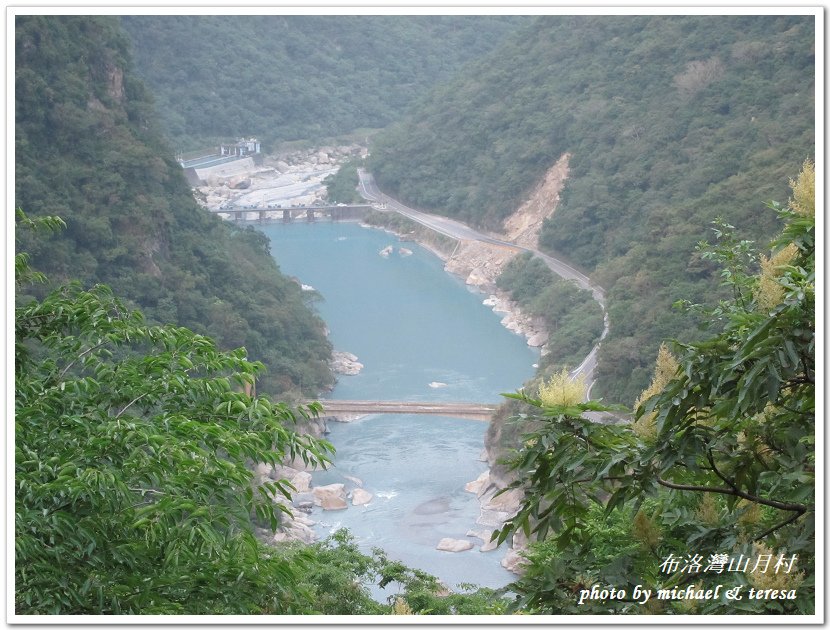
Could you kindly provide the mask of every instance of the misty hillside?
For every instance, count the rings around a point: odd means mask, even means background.
[[[137,71],[154,91],[162,121],[175,148],[198,147],[208,138],[256,135],[269,144],[282,140],[315,139],[348,133],[360,128],[380,128],[399,118],[428,87],[450,77],[462,64],[492,50],[505,35],[530,18],[494,16],[122,16],[122,23],[132,39]]]
[[[463,75],[435,90],[413,113],[378,137],[373,147],[371,168],[383,189],[413,205],[495,229],[562,154],[570,153],[570,174],[555,216],[543,227],[541,246],[587,270],[609,292],[612,332],[602,349],[598,393],[630,403],[647,384],[659,341],[668,337],[687,338],[695,332],[694,321],[672,310],[672,303],[680,299],[699,301],[712,298],[712,269],[693,252],[696,242],[711,237],[710,222],[721,215],[763,245],[778,229],[775,218],[758,200],[788,198],[788,179],[814,151],[814,18],[785,16],[681,17],[545,16],[511,36],[498,51],[468,67]]]
[[[306,306],[299,286],[278,272],[264,236],[252,229],[238,230],[198,207],[168,144],[162,139],[149,92],[131,70],[129,44],[115,18],[31,16],[16,19],[16,177],[15,204],[31,216],[58,215],[66,221],[67,229],[49,238],[21,236],[20,250],[32,253],[32,264],[56,282],[78,279],[85,285],[104,282],[144,311],[154,321],[183,325],[215,337],[223,348],[246,347],[252,359],[264,361],[270,371],[260,385],[272,393],[304,388],[309,395],[333,382],[327,363],[331,350],[320,320]]]

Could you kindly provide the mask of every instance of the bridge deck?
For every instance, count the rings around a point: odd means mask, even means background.
[[[283,206],[279,205],[259,206],[249,206],[251,207],[230,205],[210,210],[213,212],[238,213],[250,213],[262,211],[274,212],[291,211],[302,212],[310,210],[315,211],[325,211],[355,209],[370,209],[374,207],[369,204],[351,204],[329,205],[317,204],[315,205],[305,205]]]
[[[485,421],[489,421],[498,406],[497,404],[488,404],[464,402],[433,402],[411,401],[380,401],[358,400],[319,400],[324,409],[324,415],[355,414],[367,415],[372,414],[420,414],[467,418]]]

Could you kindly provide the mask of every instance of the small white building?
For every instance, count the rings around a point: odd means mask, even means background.
[[[219,154],[222,156],[237,156],[242,157],[261,153],[260,152],[260,142],[255,138],[243,139],[245,138],[240,138],[237,142],[228,144],[221,144],[219,148]]]

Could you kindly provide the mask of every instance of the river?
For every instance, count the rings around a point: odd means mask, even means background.
[[[439,258],[414,243],[400,243],[393,235],[351,223],[261,224],[260,229],[271,239],[271,250],[282,271],[317,289],[324,298],[315,305],[328,325],[334,349],[354,353],[365,366],[358,375],[341,376],[330,398],[443,401],[498,402],[501,393],[514,391],[533,375],[539,352],[528,347],[523,337],[504,329],[498,316],[481,303],[485,296],[470,291],[461,280],[446,273]],[[453,418],[412,415],[372,415],[350,423],[331,423],[328,438],[338,449],[333,469],[315,474],[314,484],[344,482],[349,489],[360,485],[375,496],[369,504],[327,513],[316,507],[312,515],[321,538],[340,527],[348,527],[363,549],[383,548],[389,557],[436,575],[451,588],[465,582],[498,588],[515,578],[499,565],[505,549],[479,553],[481,540],[467,536],[468,531],[485,529],[475,523],[480,511],[475,496],[463,488],[487,469],[481,458],[486,422]],[[438,541],[445,537],[470,540],[476,545],[472,550],[456,553],[435,550]],[[379,253],[390,245],[394,249],[386,258]]]

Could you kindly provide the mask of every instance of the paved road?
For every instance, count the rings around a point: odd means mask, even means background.
[[[594,373],[597,363],[597,356],[601,342],[608,334],[610,325],[605,303],[604,290],[588,277],[559,259],[543,253],[538,250],[517,245],[477,231],[462,223],[448,218],[422,212],[408,207],[385,194],[378,188],[372,175],[363,169],[358,169],[360,194],[366,199],[385,205],[385,209],[397,212],[425,226],[454,239],[479,241],[512,248],[529,252],[538,257],[555,273],[565,279],[575,281],[580,288],[590,291],[602,309],[604,325],[600,340],[577,368],[571,372],[572,377],[583,375],[586,385],[586,399],[595,383]]]

